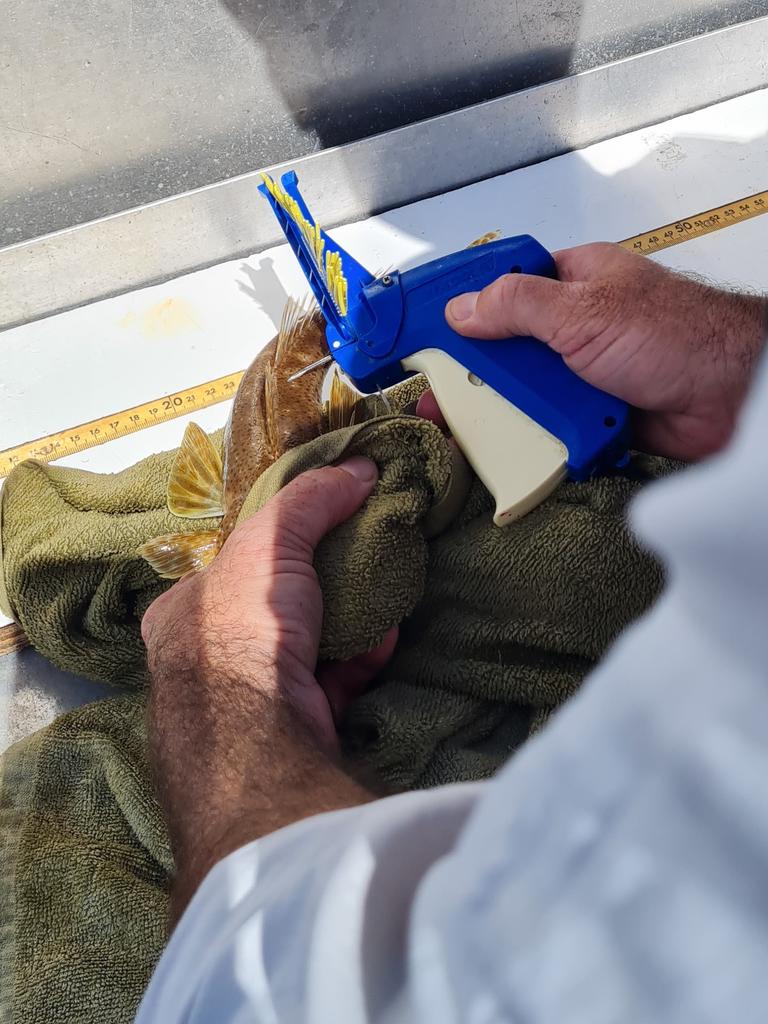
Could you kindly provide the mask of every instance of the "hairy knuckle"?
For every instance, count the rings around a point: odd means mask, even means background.
[[[307,471],[299,478],[307,484],[311,489],[316,490],[338,475],[339,471],[337,467],[325,466],[327,467],[317,467]]]
[[[217,678],[229,672],[256,676],[274,663],[276,646],[270,639],[269,630],[259,614],[255,614],[246,620],[240,619],[217,618],[215,622],[211,622],[201,633],[195,656],[195,672],[204,678]]]
[[[314,553],[314,546],[306,537],[300,523],[289,520],[282,524],[276,538],[273,553],[276,558],[283,558],[288,555],[310,563]]]
[[[554,322],[550,344],[554,349],[564,355],[569,355],[573,349],[577,348],[589,338],[594,327],[595,306],[592,287],[582,282],[564,283],[560,293],[559,308]]]
[[[335,467],[316,467],[303,472],[292,481],[287,490],[294,498],[299,496],[304,500],[317,496],[318,492],[326,488],[338,471]]]
[[[509,308],[513,306],[519,296],[520,284],[522,279],[519,274],[504,274],[488,288],[489,293],[492,297],[495,304],[502,308]]]
[[[246,565],[258,559],[260,553],[268,542],[272,532],[262,528],[238,535],[234,533],[228,538],[231,543],[224,557],[220,556],[212,565],[212,576],[214,585],[220,586],[222,581],[238,571],[239,567]]]
[[[308,471],[304,476],[307,481],[307,486],[305,492],[302,496],[302,505],[307,514],[315,516],[331,502],[343,496],[349,489],[352,484],[352,479],[349,474],[337,466],[327,466]]]
[[[616,243],[605,241],[599,241],[589,244],[590,254],[603,260],[610,259],[621,258],[621,254],[625,254],[626,250],[621,246]]]

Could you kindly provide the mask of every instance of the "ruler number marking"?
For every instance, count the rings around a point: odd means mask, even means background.
[[[197,409],[203,409],[231,398],[242,376],[242,372],[236,372],[210,382],[177,392],[156,400],[82,424],[76,429],[72,428],[39,438],[0,452],[0,478],[7,476],[16,465],[29,458],[47,461],[61,458],[136,432],[157,423],[166,422]]]
[[[700,213],[692,218],[661,226],[653,231],[634,236],[619,243],[624,247],[643,254],[649,254],[737,223],[768,211],[768,192],[761,192],[738,201]]]

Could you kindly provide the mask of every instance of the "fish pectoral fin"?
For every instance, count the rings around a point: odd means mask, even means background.
[[[173,463],[167,489],[167,506],[171,513],[182,518],[205,518],[223,515],[223,469],[220,455],[205,432],[194,423],[188,423],[182,442]]]
[[[161,578],[175,580],[190,573],[199,571],[207,566],[216,556],[221,546],[219,530],[211,530],[194,533],[165,535],[154,538],[141,545],[137,550],[138,554],[148,562]]]

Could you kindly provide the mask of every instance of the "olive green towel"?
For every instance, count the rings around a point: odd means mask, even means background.
[[[501,531],[492,525],[490,496],[476,480],[469,490],[442,435],[430,423],[403,416],[379,419],[323,437],[288,454],[256,483],[243,514],[251,514],[296,473],[356,452],[370,455],[380,464],[381,484],[363,509],[322,543],[316,557],[326,605],[321,655],[343,658],[373,646],[391,624],[405,618],[396,655],[376,688],[355,703],[342,730],[345,747],[396,789],[488,776],[573,691],[620,630],[650,604],[661,584],[660,567],[637,547],[625,528],[625,505],[644,480],[671,471],[663,460],[635,459],[626,473],[580,485],[568,484],[524,519]],[[162,819],[151,795],[143,733],[144,660],[138,624],[145,607],[165,586],[132,552],[148,536],[185,528],[164,509],[165,484],[172,455],[159,455],[111,478],[29,463],[13,472],[3,493],[3,566],[8,599],[35,646],[59,666],[92,678],[132,688],[133,693],[71,712],[6,755],[0,809],[5,889],[0,902],[0,1006],[11,1023],[65,1021],[126,1022],[131,1018],[163,941],[163,917],[171,865]]]
[[[148,604],[169,587],[136,552],[138,546],[153,535],[215,528],[216,520],[181,520],[166,509],[166,486],[174,452],[153,456],[118,474],[104,475],[28,462],[13,470],[2,493],[2,568],[10,611],[25,630],[33,646],[59,667],[97,681],[135,688],[145,683],[145,657],[138,624]],[[325,596],[325,618],[321,656],[344,658],[368,649],[391,625],[414,607],[423,586],[427,547],[419,524],[438,496],[447,490],[452,466],[450,449],[434,425],[414,417],[391,417],[368,422],[322,437],[287,454],[258,480],[245,504],[243,518],[255,512],[289,480],[304,470],[362,451],[378,461],[382,470],[375,501],[321,544],[315,559]],[[221,431],[212,438],[220,444]]]
[[[171,858],[161,812],[152,795],[144,739],[144,708],[137,694],[89,705],[59,718],[52,725],[10,749],[3,758],[0,791],[0,1023],[11,1024],[130,1024],[165,940]]]

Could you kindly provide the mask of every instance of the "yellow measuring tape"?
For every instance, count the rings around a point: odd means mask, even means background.
[[[15,465],[27,459],[52,461],[88,449],[152,426],[230,399],[234,396],[244,372],[239,371],[205,383],[166,395],[161,398],[118,412],[0,451],[0,478],[8,475]]]
[[[0,451],[0,478],[5,477],[20,462],[26,459],[53,461],[195,411],[209,407],[232,398],[245,371],[239,371],[91,421]],[[623,240],[619,244],[632,251],[647,255],[760,215],[768,211],[768,190],[734,202]]]
[[[744,198],[732,203],[697,214],[688,219],[667,224],[652,231],[631,237],[620,242],[624,248],[646,255],[654,253],[669,247],[722,229],[768,212],[768,190]]]

